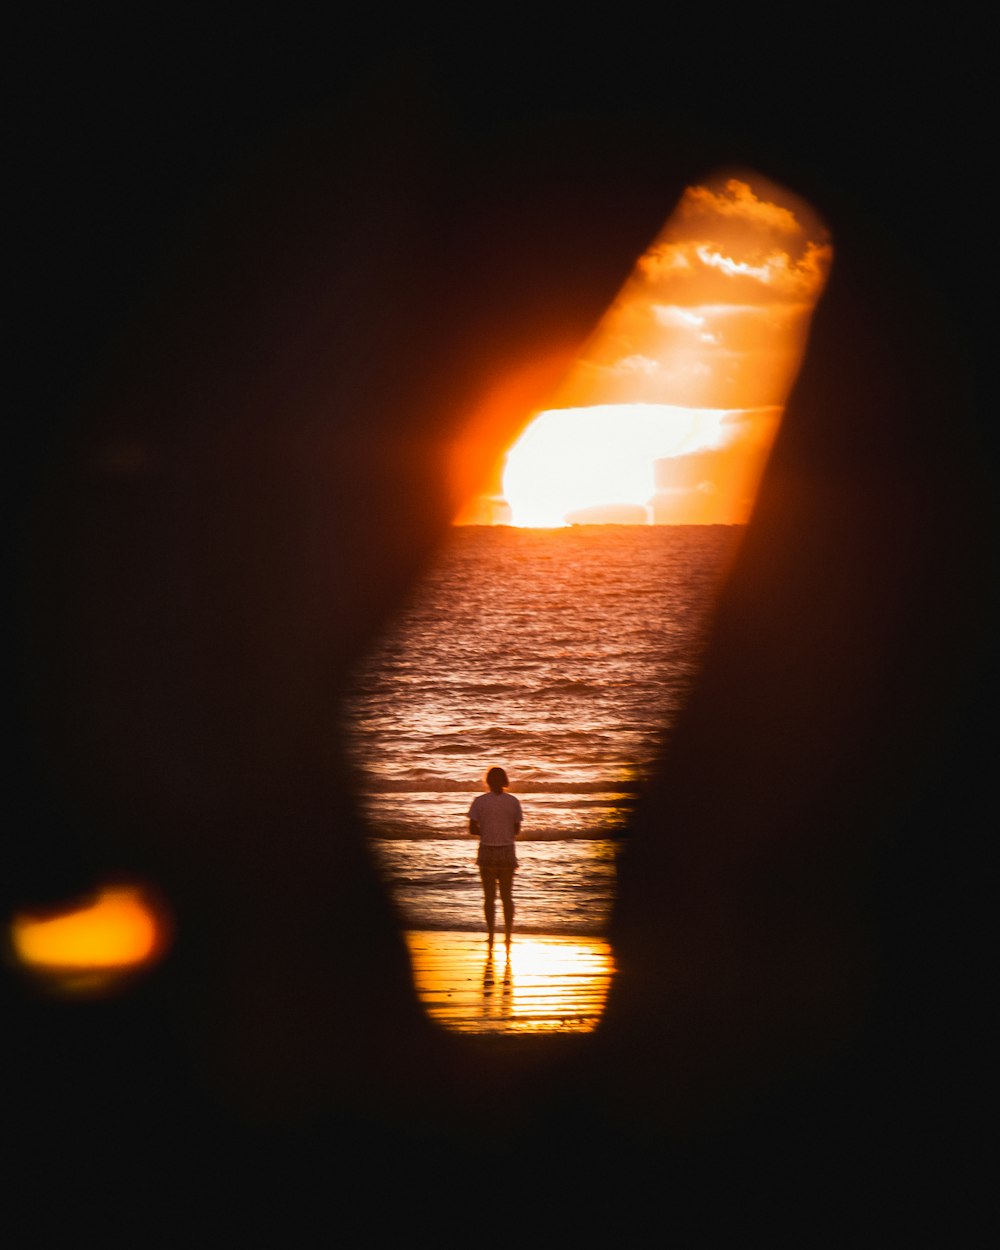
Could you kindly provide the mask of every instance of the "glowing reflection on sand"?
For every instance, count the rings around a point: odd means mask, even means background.
[[[491,952],[482,934],[465,932],[420,930],[406,933],[417,994],[431,1019],[449,1030],[468,1033],[589,1032],[595,1028],[603,1011],[614,968],[613,954],[609,943],[602,938],[540,935],[515,936],[509,954],[499,941]]]

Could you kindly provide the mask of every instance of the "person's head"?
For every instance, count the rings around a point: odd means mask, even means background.
[[[495,792],[499,792],[509,785],[507,774],[503,768],[495,766],[489,769],[486,775],[486,782],[491,791]]]

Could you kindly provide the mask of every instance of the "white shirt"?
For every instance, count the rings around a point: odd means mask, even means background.
[[[478,795],[473,801],[468,812],[469,819],[478,822],[480,834],[480,845],[512,845],[522,818],[522,810],[519,800],[514,796],[505,792],[497,794],[490,792]]]

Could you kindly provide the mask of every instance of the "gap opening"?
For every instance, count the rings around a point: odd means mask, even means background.
[[[802,200],[754,173],[724,171],[689,187],[540,411],[520,412],[488,404],[496,423],[470,422],[468,441],[456,450],[456,493],[463,501],[436,563],[356,673],[344,710],[348,747],[376,859],[407,936],[416,990],[431,1020],[458,1032],[587,1032],[597,1027],[615,969],[609,937],[619,855],[629,836],[629,815],[669,742],[670,731],[695,678],[717,590],[752,513],[754,497],[806,346],[809,322],[833,261],[825,226]],[[491,766],[504,768],[524,819],[514,846],[513,929],[505,947],[501,902],[496,902],[496,938],[490,943],[470,808]]]

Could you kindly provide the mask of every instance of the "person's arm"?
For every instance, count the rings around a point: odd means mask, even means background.
[[[522,822],[519,820],[514,823],[514,838],[516,839],[519,837],[522,825]]]
[[[470,817],[469,820],[469,835],[476,837],[480,836],[480,826],[478,821]]]

